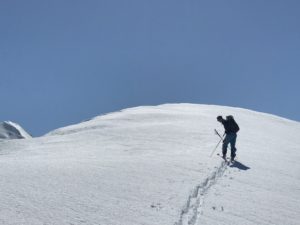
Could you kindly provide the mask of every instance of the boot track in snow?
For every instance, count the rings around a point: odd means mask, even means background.
[[[212,173],[212,175],[205,179],[205,181],[201,184],[195,187],[188,198],[188,200],[184,208],[181,213],[179,221],[174,224],[175,225],[196,225],[198,221],[199,217],[202,213],[202,209],[204,202],[205,195],[212,185],[214,185],[219,178],[222,177],[228,165],[227,162],[223,161],[218,169]]]

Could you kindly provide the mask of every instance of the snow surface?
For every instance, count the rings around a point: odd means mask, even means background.
[[[0,139],[18,139],[31,138],[31,135],[30,135],[18,124],[10,121],[0,122]]]
[[[179,104],[167,104],[165,105],[132,108],[98,117],[88,121],[56,130],[40,138],[0,141],[0,224],[50,224],[60,225],[69,224],[134,225],[178,225],[225,224],[298,225],[300,220],[300,141],[299,137],[300,123],[271,115],[237,108],[207,105]],[[237,141],[237,162],[229,167],[216,153],[220,151],[220,147],[213,157],[209,157],[219,138],[213,133],[214,127],[223,132],[222,126],[216,120],[216,115],[233,115],[241,128]]]

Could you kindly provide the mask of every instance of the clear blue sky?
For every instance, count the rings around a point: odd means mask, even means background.
[[[300,0],[218,0],[82,0],[18,0],[0,1],[0,92],[1,98],[0,121],[11,120],[18,123],[35,136],[41,135],[53,129],[79,122],[97,115],[133,106],[183,102],[226,105],[242,107],[275,114],[300,121]]]

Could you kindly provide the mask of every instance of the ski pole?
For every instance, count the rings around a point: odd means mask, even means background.
[[[211,158],[218,147],[222,140],[221,138],[220,140],[215,148],[212,152],[210,156]]]
[[[216,135],[218,135],[221,139],[222,141],[223,139],[223,138],[216,129],[214,130]],[[223,136],[224,136],[224,135],[223,134]]]
[[[220,135],[216,129],[215,130],[215,134],[219,136],[220,138],[220,140],[213,151],[212,152],[210,156],[211,158],[212,156],[218,147],[221,142],[222,140],[223,142],[223,139],[221,135]],[[224,136],[224,135],[223,134],[223,136]]]

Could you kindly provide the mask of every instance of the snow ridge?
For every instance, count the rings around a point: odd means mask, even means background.
[[[182,211],[180,217],[179,221],[174,224],[175,225],[196,225],[198,221],[199,217],[202,213],[202,207],[204,203],[204,201],[205,195],[210,188],[215,184],[220,177],[222,177],[227,167],[227,162],[223,161],[220,167],[217,168],[211,175],[205,179],[203,183],[195,187],[194,189],[189,196],[186,205]]]
[[[31,135],[26,132],[19,124],[9,121],[5,121],[0,123],[0,139],[26,139],[31,138]]]

